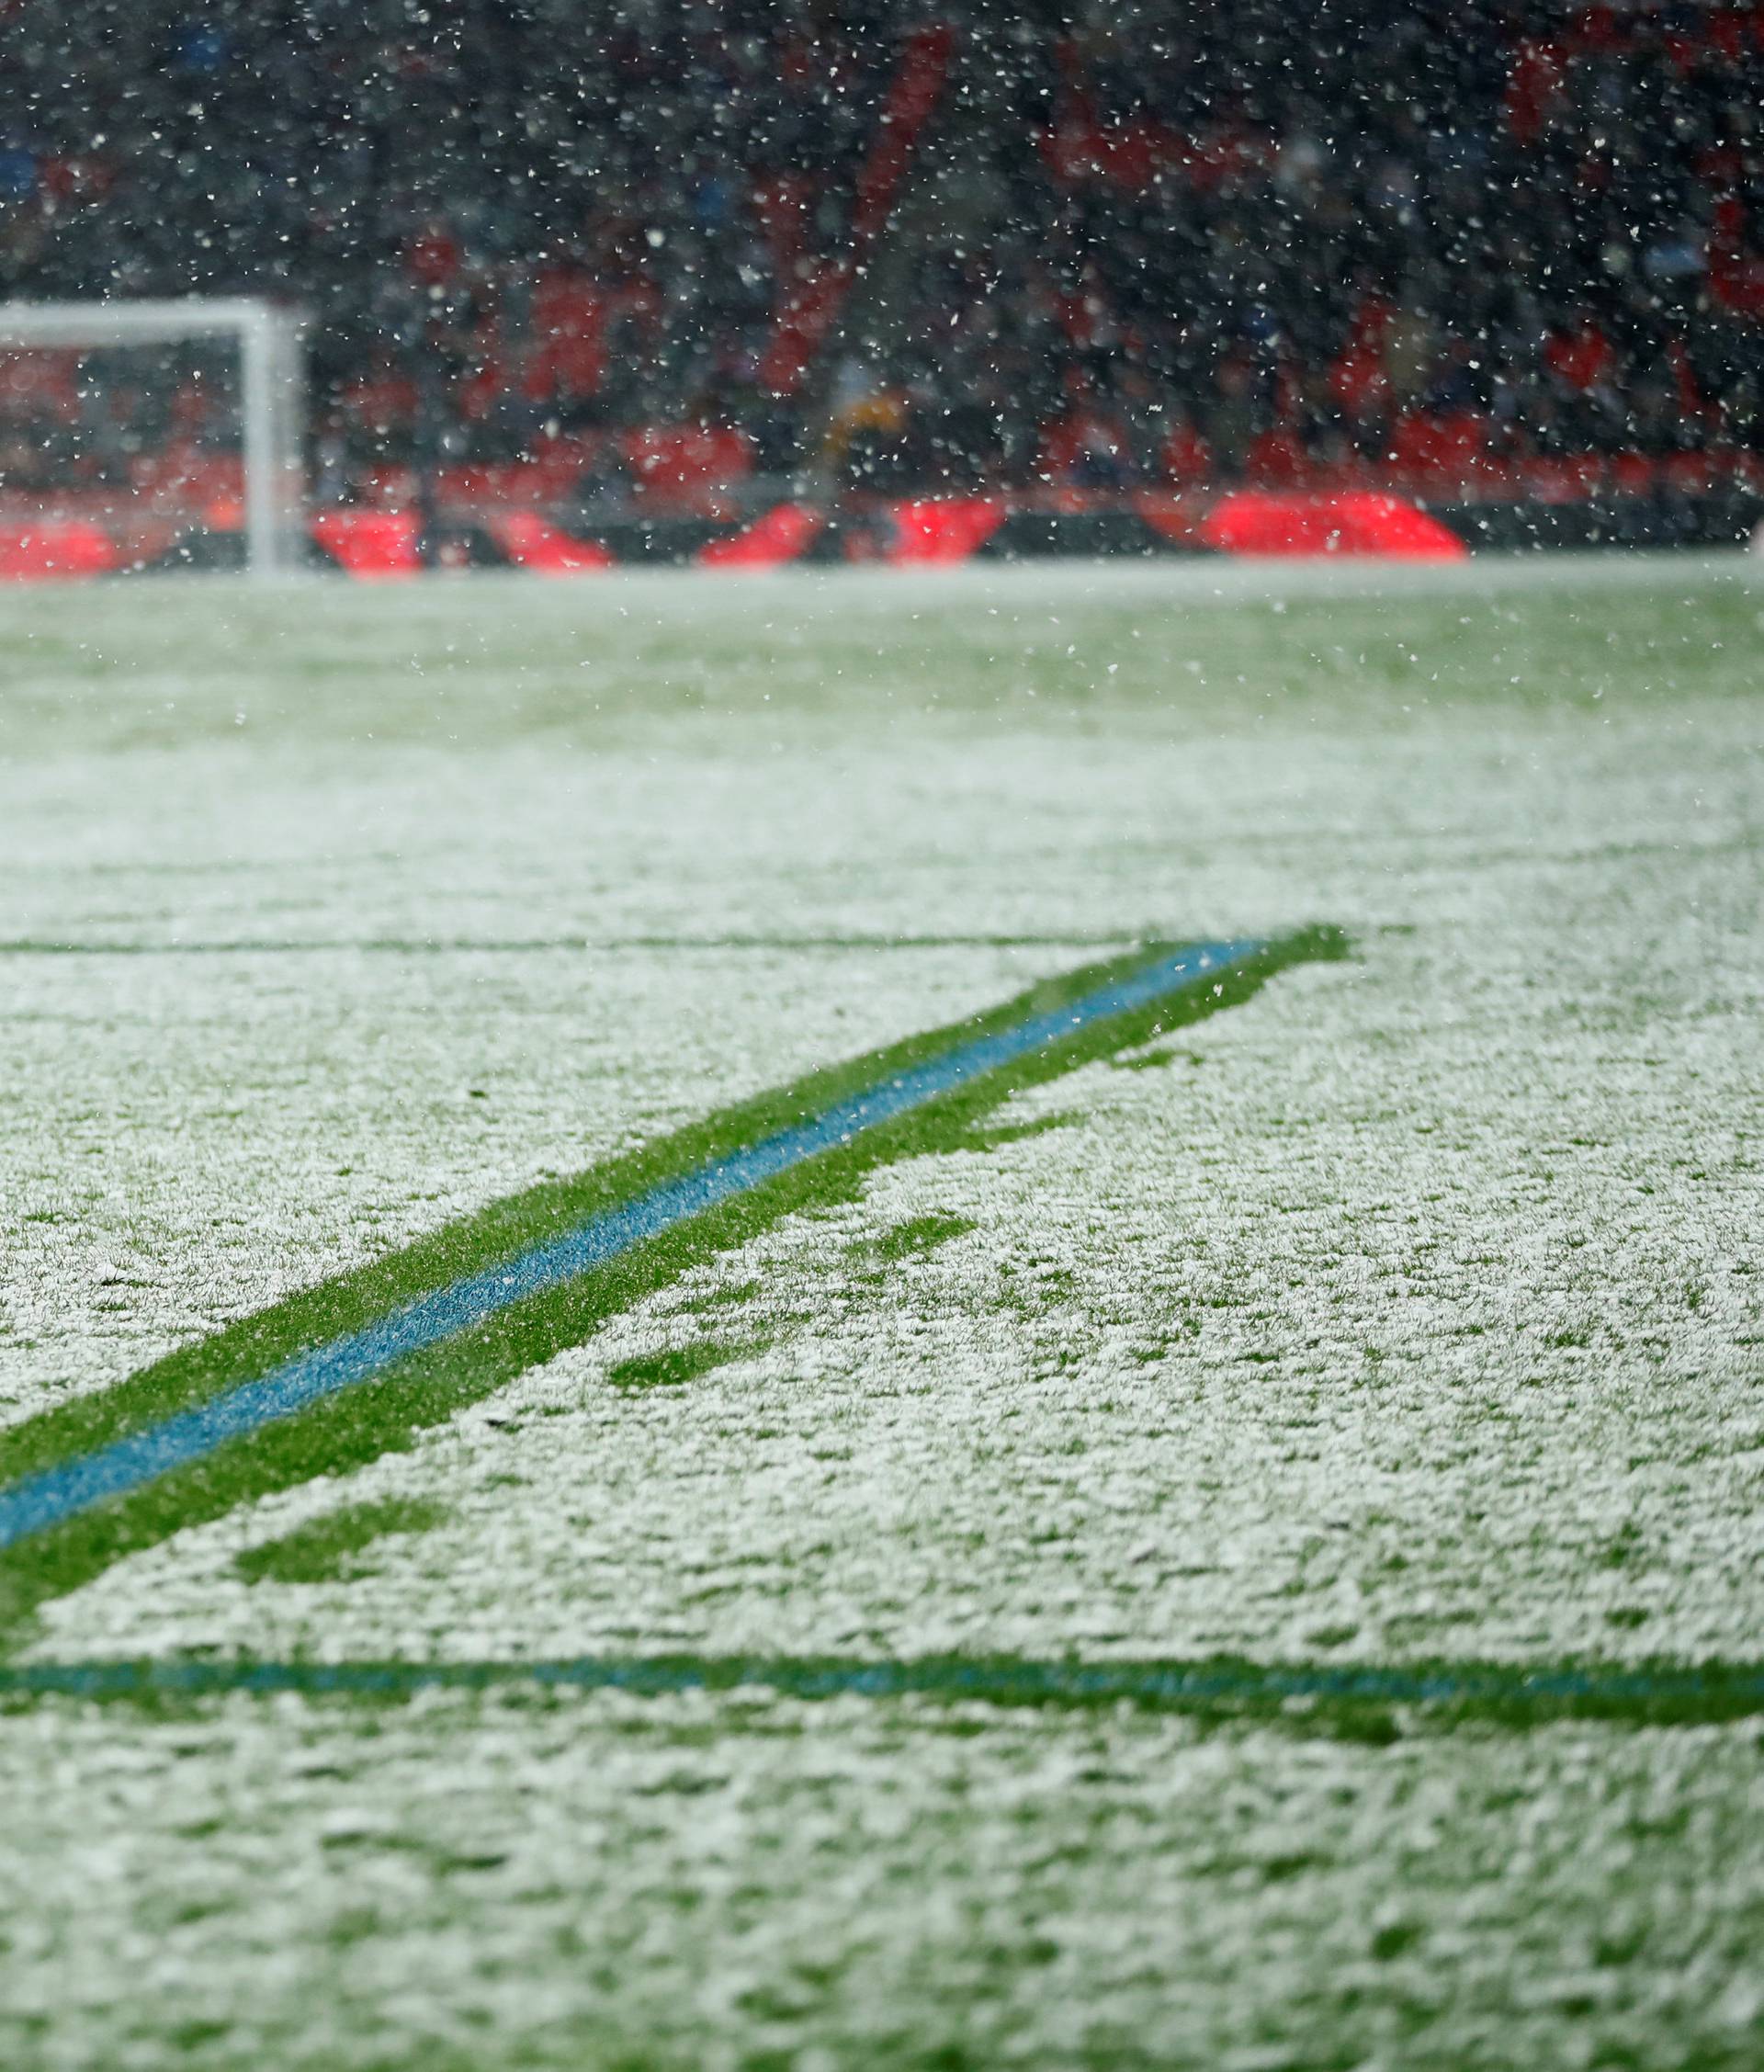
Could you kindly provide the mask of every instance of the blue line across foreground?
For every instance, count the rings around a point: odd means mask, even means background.
[[[37,1472],[0,1490],[0,1550],[61,1524],[356,1384],[376,1377],[399,1362],[474,1328],[523,1300],[567,1283],[639,1243],[990,1071],[1032,1055],[1083,1028],[1155,1003],[1249,961],[1267,946],[1257,939],[1190,944],[1064,1005],[952,1048],[843,1099],[817,1115],[656,1187],[502,1263],[460,1278],[393,1311],[376,1323],[310,1349],[252,1380],[82,1456]]]

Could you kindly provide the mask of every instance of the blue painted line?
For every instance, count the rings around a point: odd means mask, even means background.
[[[1764,1713],[1764,1666],[1753,1662],[1664,1665],[1306,1665],[1196,1660],[1072,1661],[934,1658],[865,1661],[786,1658],[584,1657],[571,1659],[435,1661],[100,1660],[0,1666],[0,1697],[198,1697],[234,1692],[398,1697],[435,1689],[487,1690],[511,1686],[616,1691],[638,1697],[762,1688],[793,1699],[932,1697],[1002,1705],[1122,1703],[1155,1709],[1303,1701],[1432,1706],[1479,1705],[1541,1714],[1662,1706],[1695,1717],[1729,1718]]]
[[[482,1323],[523,1300],[567,1283],[632,1247],[994,1070],[1021,1059],[1087,1026],[1153,1003],[1247,962],[1266,946],[1258,940],[1241,939],[1186,945],[1058,1009],[954,1047],[721,1160],[711,1161],[505,1262],[436,1289],[369,1326],[303,1353],[254,1379],[93,1452],[26,1477],[0,1492],[0,1551],[158,1478]]]

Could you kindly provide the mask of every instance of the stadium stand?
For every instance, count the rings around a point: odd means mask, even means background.
[[[822,502],[982,495],[1089,503],[1205,486],[1287,493],[1397,492],[1437,504],[1558,504],[1764,488],[1764,7],[1434,0],[1059,8],[669,0],[591,11],[557,0],[472,0],[432,12],[394,0],[318,6],[32,0],[33,37],[0,40],[0,295],[43,299],[267,292],[314,313],[311,476],[321,505],[406,511],[423,492],[454,513],[569,512],[612,524],[666,515],[733,526],[819,481]],[[38,353],[0,364],[0,500],[8,509],[126,489],[147,507],[198,506],[223,525],[239,490],[222,379],[195,352],[151,391],[85,357]]]

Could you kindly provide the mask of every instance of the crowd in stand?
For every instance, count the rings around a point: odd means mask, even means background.
[[[34,0],[0,38],[0,297],[273,294],[311,311],[313,473],[322,498],[384,502],[437,477],[458,493],[638,508],[724,509],[745,480],[814,470],[854,496],[1006,487],[1021,493],[1401,479],[1456,495],[1640,489],[1758,473],[1764,434],[1764,7],[1412,0],[1047,7],[667,0],[587,10],[569,1],[265,0]],[[0,489],[123,484],[232,465],[227,369],[196,352],[167,365],[30,354],[0,364]]]
[[[1755,474],[1764,424],[1764,9],[1476,9],[1445,6],[1366,8],[1352,31],[1322,38],[1305,9],[1238,36],[1148,12],[1057,39],[996,37],[989,69],[1012,81],[1010,134],[1033,137],[1034,150],[997,149],[917,266],[910,317],[887,360],[899,409],[890,417],[862,397],[852,434],[868,463],[911,483],[944,470],[964,480],[1091,483],[1405,479],[1469,493],[1698,483],[1736,467]]]

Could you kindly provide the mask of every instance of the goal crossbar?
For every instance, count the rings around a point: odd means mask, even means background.
[[[194,298],[107,301],[0,301],[0,350],[74,349],[88,351],[172,343],[193,338],[235,338],[241,357],[242,433],[247,563],[254,573],[274,573],[297,564],[303,551],[303,316],[299,311],[256,299]]]

